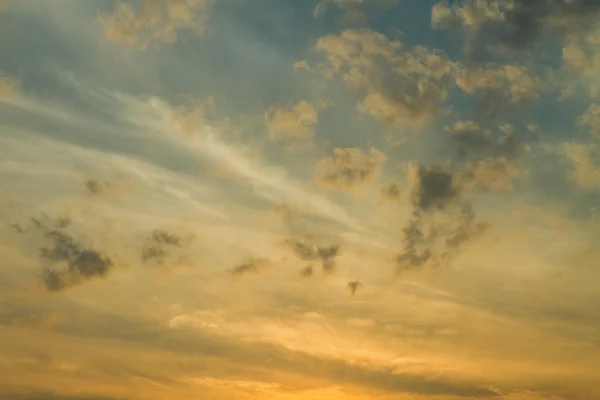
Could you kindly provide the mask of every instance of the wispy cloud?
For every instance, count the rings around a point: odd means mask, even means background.
[[[0,399],[302,399],[585,400],[598,398],[598,293],[600,161],[598,150],[598,7],[592,2],[469,0],[460,3],[382,0],[274,1],[152,0],[99,3],[59,0],[52,2],[7,2],[0,15],[0,349]]]

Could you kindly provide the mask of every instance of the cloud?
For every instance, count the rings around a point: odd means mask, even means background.
[[[322,265],[323,273],[330,274],[336,271],[336,259],[340,251],[340,244],[328,245],[317,245],[313,243],[300,240],[288,239],[286,242],[293,252],[296,257],[303,261],[311,261],[320,260]],[[313,268],[309,265],[301,271],[301,276],[308,277],[313,275]]]
[[[358,112],[372,117],[385,124],[415,128],[423,127],[448,111],[447,102],[453,88],[457,87],[464,93],[475,96],[482,110],[489,116],[495,116],[505,110],[530,104],[538,100],[544,87],[540,78],[533,75],[525,65],[489,63],[478,65],[465,65],[449,58],[445,52],[419,45],[407,49],[400,41],[393,41],[384,35],[367,29],[344,30],[340,35],[327,35],[317,40],[316,51],[325,55],[325,61],[315,68],[327,77],[339,76],[348,87],[356,91],[360,97],[356,107]]]
[[[113,260],[109,257],[90,247],[86,246],[80,241],[74,238],[66,229],[71,227],[72,221],[68,216],[60,216],[56,218],[51,218],[44,214],[40,218],[34,217],[30,218],[29,228],[23,228],[19,223],[16,231],[23,235],[15,244],[25,240],[25,246],[30,246],[35,237],[41,235],[42,242],[37,251],[38,259],[41,264],[41,277],[48,291],[55,292],[94,279],[106,277],[114,266]]]
[[[486,222],[477,222],[471,202],[471,194],[480,191],[492,191],[513,190],[512,182],[520,173],[517,165],[503,157],[494,157],[486,159],[467,162],[465,171],[454,171],[438,167],[428,167],[412,163],[409,169],[406,192],[413,207],[413,214],[403,229],[402,248],[395,260],[400,272],[424,267],[446,265],[458,255],[462,247],[470,242],[479,238],[489,229],[490,224]],[[463,124],[464,127],[474,128],[474,124]]]
[[[351,190],[364,187],[379,178],[381,171],[382,165],[387,159],[383,153],[373,147],[368,153],[358,148],[335,148],[333,157],[321,159],[316,163],[314,173],[316,182],[325,187],[344,190]]]
[[[473,46],[479,45],[483,48],[499,44],[507,48],[518,50],[530,49],[532,45],[550,31],[554,38],[575,37],[584,35],[593,25],[597,16],[600,12],[600,7],[595,0],[569,0],[565,1],[545,0],[468,0],[459,5],[448,6],[447,2],[440,2],[433,7],[431,16],[433,28],[448,29],[466,34],[467,40],[467,50],[473,50]]]
[[[288,240],[287,242],[293,250],[296,256],[305,261],[310,261],[314,260],[318,258],[318,254],[315,246],[305,244],[304,242],[292,240]]]
[[[118,173],[113,176],[104,178],[96,177],[92,177],[85,180],[84,185],[86,193],[92,196],[97,196],[110,194],[115,195],[123,194],[127,190],[132,188],[132,182],[122,173]]]
[[[413,187],[412,200],[413,205],[424,212],[434,208],[443,209],[450,203],[458,199],[461,189],[457,183],[457,176],[451,172],[438,168],[430,168],[416,165],[412,165],[409,174],[410,183]]]
[[[482,159],[490,157],[505,157],[512,158],[520,154],[523,149],[522,145],[515,134],[513,129],[507,129],[500,135],[494,135],[491,129],[484,129],[478,124],[472,121],[457,121],[450,125],[444,126],[444,132],[448,134],[452,142],[457,148],[457,158],[462,160],[475,158]]]
[[[164,264],[168,258],[172,255],[172,250],[181,248],[184,242],[184,240],[176,235],[162,229],[155,229],[147,239],[141,249],[141,259],[143,263],[156,263],[160,265]],[[187,242],[190,240],[185,240]]]
[[[474,122],[466,120],[453,123],[444,127],[445,133],[449,135],[451,142],[456,147],[456,158],[460,161],[466,161],[465,168],[456,178],[459,182],[458,186],[465,190],[474,189],[488,191],[513,190],[513,181],[524,174],[524,168],[520,161],[520,156],[529,148],[522,143],[515,127],[509,124],[502,124],[498,126],[499,133],[488,129],[484,129]]]
[[[49,244],[39,249],[39,257],[43,261],[51,265],[44,268],[42,276],[47,289],[50,291],[58,291],[94,278],[105,277],[113,266],[113,261],[109,258],[92,249],[87,249],[65,232],[56,230],[47,232],[43,236]],[[66,263],[66,268],[55,269],[54,265]]]
[[[46,392],[25,390],[23,391],[16,391],[2,390],[0,393],[0,400],[118,400],[121,398],[92,395],[66,395],[54,392]]]
[[[584,33],[595,21],[600,12],[600,4],[593,0],[576,0],[570,1],[538,0],[534,1],[524,0],[514,0],[505,13],[505,24],[501,26],[500,38],[504,43],[517,48],[523,48],[531,44],[538,36],[546,25],[556,29],[565,34],[577,34]]]
[[[86,191],[90,194],[99,194],[105,191],[105,187],[107,186],[105,182],[102,182],[96,179],[87,179],[85,183],[85,187]]]
[[[498,2],[486,0],[468,0],[460,4],[454,4],[450,7],[447,2],[440,2],[433,5],[431,12],[431,21],[433,27],[439,29],[464,30],[468,34],[474,32],[482,25],[487,22],[496,21],[500,21],[505,17],[499,6]]]
[[[380,195],[383,200],[392,202],[400,199],[402,195],[402,189],[399,182],[395,178],[385,183],[380,186]]]
[[[313,269],[314,268],[310,265],[302,269],[301,269],[299,273],[301,277],[306,278],[312,277],[314,273]]]
[[[209,11],[215,0],[143,0],[137,10],[133,5],[125,3],[117,3],[116,8],[113,15],[107,17],[99,18],[105,29],[105,35],[109,40],[145,48],[154,42],[165,43],[171,43],[177,41],[179,33],[183,31],[194,32],[199,35],[205,31]]]
[[[245,179],[240,181],[252,186],[258,196],[277,204],[286,203],[308,213],[321,216],[338,222],[347,226],[351,229],[360,231],[364,229],[358,221],[350,217],[344,208],[328,199],[308,190],[293,179],[285,169],[260,163],[250,158],[244,148],[227,143],[223,138],[223,134],[217,128],[207,125],[198,130],[196,134],[184,140],[175,134],[175,140],[184,145],[191,151],[227,166],[228,170]],[[183,131],[181,123],[173,117],[173,113],[168,104],[157,98],[150,101],[151,110],[158,114],[157,119],[161,121],[167,121],[162,128],[169,135]]]
[[[304,140],[312,137],[316,126],[318,122],[318,111],[314,104],[304,101],[299,101],[291,106],[289,109],[285,108],[278,108],[272,109],[265,114],[265,122],[267,126],[269,139],[275,141],[279,141],[287,139]]]
[[[340,249],[340,245],[335,244],[337,245],[332,245],[324,247],[317,247],[317,253],[319,258],[325,263],[333,261],[338,254]]]
[[[313,17],[317,18],[326,13],[328,8],[332,6],[332,5],[342,10],[344,19],[349,22],[363,22],[366,17],[362,9],[364,7],[368,5],[374,5],[380,7],[394,7],[400,0],[319,0],[313,11]]]
[[[368,16],[373,29],[343,31],[342,8],[314,21],[308,11],[317,3],[280,0],[265,8],[252,1],[216,2],[211,12],[215,34],[198,36],[196,28],[172,21],[168,1],[144,15],[144,0],[118,2],[132,5],[133,48],[161,47],[160,51],[127,51],[111,42],[94,47],[106,32],[96,20],[103,7],[91,2],[18,2],[16,13],[2,14],[6,36],[1,68],[23,77],[24,90],[0,101],[0,188],[3,219],[0,229],[0,382],[0,396],[46,398],[101,396],[137,399],[351,399],[374,398],[455,400],[459,398],[599,398],[597,380],[598,276],[598,228],[589,218],[597,187],[598,149],[594,134],[567,138],[571,131],[595,129],[593,108],[577,121],[578,109],[590,106],[577,90],[569,101],[558,105],[542,79],[544,67],[562,80],[558,41],[544,54],[486,51],[480,63],[463,61],[456,46],[420,24],[433,2],[404,2],[394,13]],[[506,9],[495,14],[493,2],[464,0],[440,10],[439,23],[460,26],[477,45],[498,43],[492,27],[505,24]],[[572,77],[583,88],[592,78],[594,43],[589,35],[566,38],[586,54],[565,51],[565,58],[581,75]],[[299,158],[279,151],[290,142],[319,143],[327,139],[339,152],[305,152]],[[123,172],[136,186],[125,197],[112,196],[121,186],[107,168]],[[322,158],[328,188],[365,191],[358,197],[317,185],[317,169]],[[48,68],[76,72],[86,82],[57,78]],[[391,147],[388,137],[413,130],[402,147]],[[524,122],[540,116],[539,135],[529,135]],[[216,179],[208,172],[222,166],[234,179]],[[351,2],[363,13],[374,11],[374,1]],[[310,71],[291,75],[290,66],[297,59],[310,60],[299,65]],[[335,111],[321,112],[320,98],[335,100]],[[46,63],[25,62],[43,46]],[[268,72],[235,61],[261,59]],[[193,100],[213,95],[214,110]],[[272,127],[277,132],[271,143],[261,139]],[[29,37],[28,53],[13,45]],[[181,262],[191,268],[150,268]],[[26,382],[29,387],[13,391],[12,382]],[[392,203],[378,209],[378,195]],[[558,179],[567,173],[573,187]],[[394,269],[406,279],[390,279]],[[153,29],[176,34],[154,36]],[[177,38],[186,42],[160,46]]]
[[[470,204],[456,205],[452,211],[446,209],[444,214],[426,213],[417,215],[411,219],[403,231],[403,247],[396,257],[395,262],[399,273],[422,268],[446,266],[458,256],[463,246],[481,237],[489,228],[489,224],[485,222],[477,222]]]
[[[496,116],[501,109],[520,107],[531,104],[538,100],[543,87],[541,79],[536,76],[532,76],[528,68],[524,66],[507,64],[501,65],[490,64],[484,67],[469,68],[463,67],[458,70],[456,77],[456,85],[465,93],[475,95],[483,112],[489,116]]]
[[[248,274],[256,274],[260,273],[262,269],[263,269],[270,264],[267,260],[261,259],[256,259],[248,262],[235,267],[231,271],[231,275],[236,278],[244,276]]]
[[[568,175],[569,179],[578,185],[581,189],[596,189],[600,188],[600,162],[597,161],[591,148],[583,144],[573,143],[566,143],[564,146],[567,157],[571,164],[572,168]]]
[[[19,86],[19,81],[18,81],[11,77],[3,74],[0,71],[0,101],[5,98],[10,97],[16,91]]]
[[[584,89],[591,98],[597,98],[600,88],[600,82],[598,78],[600,70],[600,28],[596,27],[584,35],[572,36],[567,37],[563,45],[562,54],[562,58],[567,68],[568,72],[579,81],[569,81],[565,88],[567,95],[569,91],[574,91],[574,83],[578,83],[582,85]]]
[[[577,118],[577,124],[588,129],[590,134],[592,137],[600,139],[600,104],[593,103],[589,107],[582,115]]]
[[[347,287],[351,294],[351,296],[354,296],[358,290],[362,288],[362,283],[358,281],[349,281],[347,285]]]
[[[461,179],[464,187],[476,188],[485,191],[492,191],[513,190],[513,181],[524,174],[523,167],[513,161],[509,160],[505,157],[501,157],[486,161],[479,161],[469,162],[466,164],[468,171]]]
[[[346,30],[338,35],[326,35],[317,41],[316,50],[325,55],[326,63],[321,65],[320,70],[327,76],[340,76],[347,86],[359,92],[361,98],[357,105],[357,111],[369,115],[386,124],[397,124],[417,127],[429,122],[443,111],[443,105],[454,82],[455,66],[443,51],[429,49],[421,45],[405,50],[402,42],[389,40],[385,35],[366,29]]]
[[[431,217],[438,210],[447,210],[454,206],[459,206],[460,196],[462,189],[458,184],[457,176],[451,172],[438,168],[430,168],[412,164],[409,171],[408,184],[411,188],[411,202],[414,208],[413,217],[403,229],[403,248],[396,258],[396,263],[400,270],[419,268],[432,263],[436,265],[442,261],[434,259],[441,256],[437,255],[434,243],[441,234],[438,230],[436,223]],[[457,229],[463,230],[462,226]]]

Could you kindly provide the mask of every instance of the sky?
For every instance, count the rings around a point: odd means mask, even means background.
[[[600,1],[589,0],[132,0],[3,0],[0,9],[0,400],[292,400],[296,399],[361,400],[581,400],[600,399],[600,57]]]

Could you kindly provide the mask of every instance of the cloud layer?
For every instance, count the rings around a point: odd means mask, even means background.
[[[412,0],[322,0],[316,1],[152,0],[97,3],[76,1],[24,2],[6,0],[0,9],[0,268],[0,399],[208,399],[259,399],[585,400],[600,398],[598,370],[600,223],[599,7],[595,1],[471,0],[435,3]]]

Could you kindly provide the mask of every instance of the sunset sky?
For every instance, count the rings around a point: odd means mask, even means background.
[[[600,400],[600,0],[223,0],[0,0],[0,400],[459,400]]]

